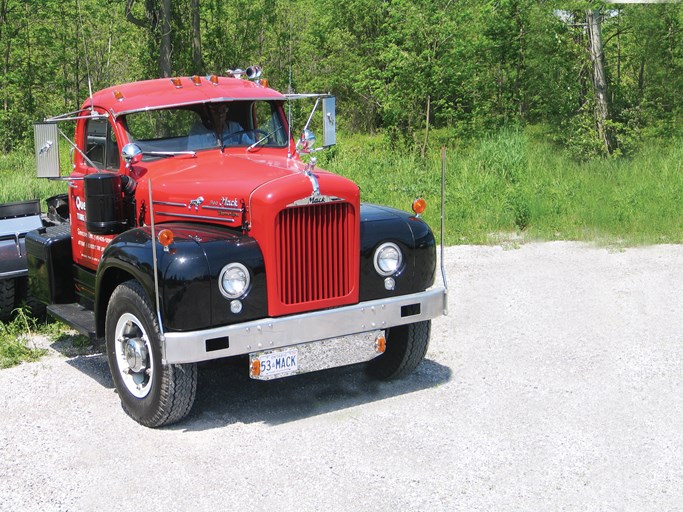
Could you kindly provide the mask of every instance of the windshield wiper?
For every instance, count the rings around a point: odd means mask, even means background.
[[[276,133],[281,130],[282,127],[278,127],[273,131],[266,135],[261,138],[254,143],[247,147],[247,151],[250,152],[257,146],[261,144],[263,142],[267,140]]]
[[[189,156],[195,159],[196,155],[196,151],[143,151],[143,155],[156,156],[165,156],[169,157],[180,156]]]

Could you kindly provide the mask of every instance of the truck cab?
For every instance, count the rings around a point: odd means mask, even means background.
[[[425,356],[430,333],[430,320],[446,311],[446,287],[433,287],[436,273],[436,244],[431,230],[417,214],[360,202],[360,188],[349,179],[317,168],[314,157],[305,163],[299,155],[316,150],[307,124],[301,139],[293,139],[285,110],[286,96],[272,89],[264,80],[213,76],[150,80],[111,87],[92,95],[70,119],[76,119],[72,171],[66,176],[45,167],[54,143],[56,117],[36,127],[38,173],[67,181],[70,221],[68,225],[36,229],[26,236],[29,282],[34,295],[47,305],[48,312],[94,338],[105,339],[110,369],[125,411],[140,424],[155,427],[179,421],[189,413],[195,398],[198,362],[219,358],[243,356],[251,378],[270,379],[367,360],[369,371],[381,379],[396,378],[413,370]],[[334,142],[334,101],[322,95],[322,121],[326,128],[325,140]]]

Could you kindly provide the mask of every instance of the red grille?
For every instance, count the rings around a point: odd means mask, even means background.
[[[340,297],[348,295],[351,289],[351,268],[349,254],[351,233],[349,229],[349,205],[345,203],[328,203],[315,205],[289,208],[280,212],[278,217],[276,237],[278,248],[278,291],[280,300],[283,304],[291,305]]]

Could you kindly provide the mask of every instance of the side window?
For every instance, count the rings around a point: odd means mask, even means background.
[[[274,146],[284,146],[287,142],[287,137],[276,107],[273,102],[258,101],[253,104],[253,111],[252,115],[254,124],[253,128],[259,130],[262,135],[269,134],[268,139],[265,145]]]
[[[120,162],[116,137],[111,126],[106,119],[89,119],[86,125],[86,154],[91,161],[100,169],[118,170],[120,166]]]

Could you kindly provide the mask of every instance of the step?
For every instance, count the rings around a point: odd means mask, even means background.
[[[89,337],[93,341],[97,340],[96,331],[95,315],[93,311],[85,308],[81,305],[77,303],[72,303],[68,304],[54,304],[47,307],[47,313],[75,329],[82,334]]]

